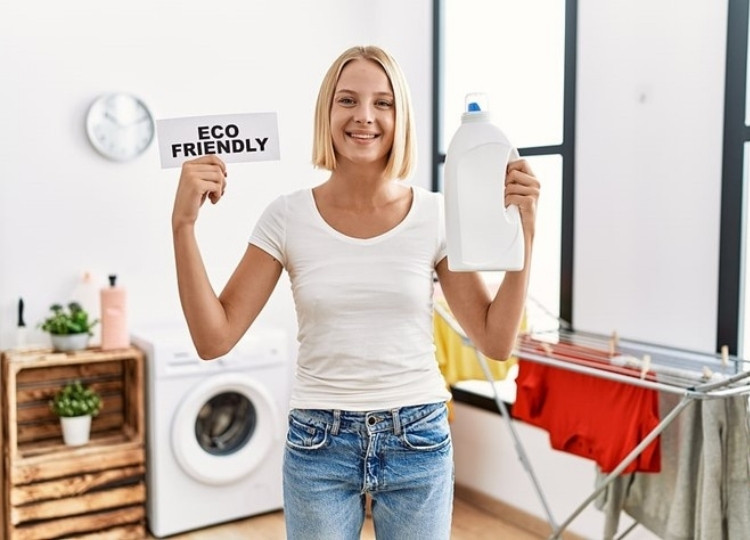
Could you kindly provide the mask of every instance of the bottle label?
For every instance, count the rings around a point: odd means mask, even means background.
[[[517,212],[508,212],[504,206],[505,174],[510,147],[499,143],[488,143],[469,150],[460,157],[457,163],[457,178],[458,214],[460,237],[460,259],[468,265],[482,266],[511,258],[504,266],[514,267],[518,265],[517,243],[523,244],[520,222],[520,217]],[[520,264],[523,265],[523,249],[520,253]]]

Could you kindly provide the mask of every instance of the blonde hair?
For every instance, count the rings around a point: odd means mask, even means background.
[[[337,167],[336,158],[332,140],[330,116],[334,93],[342,70],[352,60],[363,59],[375,62],[383,68],[389,80],[394,95],[395,123],[394,139],[384,173],[387,178],[397,178],[402,179],[408,177],[415,165],[416,157],[416,134],[409,88],[404,75],[396,61],[389,53],[377,46],[355,46],[344,51],[329,68],[321,84],[316,104],[312,160],[315,167],[332,171]]]

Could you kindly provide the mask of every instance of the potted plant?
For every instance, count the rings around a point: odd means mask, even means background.
[[[100,321],[96,320],[90,320],[88,312],[77,302],[69,302],[67,308],[58,303],[50,306],[52,314],[40,323],[39,327],[50,334],[54,350],[62,352],[86,349],[90,338],[93,334],[92,329]]]
[[[65,444],[72,446],[82,445],[88,443],[92,417],[98,415],[102,407],[102,401],[100,395],[90,387],[83,384],[79,379],[68,383],[59,390],[50,401],[50,407],[53,413],[60,418],[63,437]]]

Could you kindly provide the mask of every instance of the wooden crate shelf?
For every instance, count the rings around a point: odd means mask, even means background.
[[[0,535],[9,540],[41,540],[61,538],[130,540],[145,538],[145,489],[144,360],[143,353],[134,347],[115,351],[92,349],[75,353],[54,353],[50,350],[6,351],[2,356],[2,405],[3,461],[0,475],[2,514],[0,524]],[[93,420],[91,439],[85,446],[70,447],[63,444],[59,420],[49,409],[49,400],[63,384],[76,379],[90,385],[102,395],[103,409]]]

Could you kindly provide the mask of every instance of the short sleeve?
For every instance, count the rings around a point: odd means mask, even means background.
[[[281,262],[282,266],[286,267],[285,245],[287,216],[287,206],[285,196],[280,196],[270,203],[266,208],[257,222],[250,236],[249,243],[255,245],[269,254]]]

